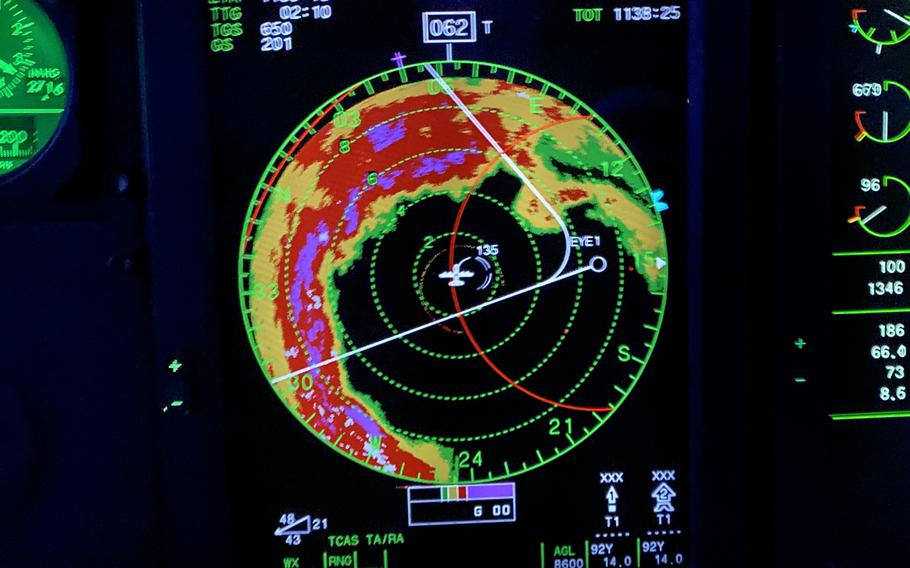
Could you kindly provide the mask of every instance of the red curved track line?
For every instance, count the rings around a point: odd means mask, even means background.
[[[475,350],[490,368],[510,385],[519,391],[539,401],[553,406],[575,411],[592,412],[611,412],[614,407],[595,407],[571,405],[552,400],[536,393],[524,387],[512,379],[493,362],[479,344],[470,329],[464,316],[459,314],[458,318],[467,337]],[[458,229],[464,212],[473,192],[491,169],[502,158],[498,155],[482,171],[462,202],[456,216],[450,241],[449,260],[449,271],[454,268],[455,247]],[[503,151],[507,152],[541,131],[569,122],[588,119],[592,117],[586,115],[553,122],[533,130],[526,134]],[[451,292],[456,313],[462,311],[456,288],[452,287]]]
[[[301,136],[298,140],[288,151],[278,166],[263,190],[261,197],[251,217],[247,228],[243,245],[245,250],[253,230],[254,222],[258,217],[265,200],[274,184],[288,162],[306,138],[306,136]],[[328,113],[334,109],[339,103],[354,92],[361,85],[359,84],[339,97],[321,114],[316,119],[310,126],[308,130],[316,127]]]

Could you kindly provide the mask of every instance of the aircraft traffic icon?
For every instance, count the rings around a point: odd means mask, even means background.
[[[461,271],[461,265],[466,261],[471,259],[467,258],[454,265],[452,271],[444,271],[437,276],[442,279],[450,279],[449,286],[452,287],[462,287],[466,282],[462,279],[473,277],[475,272],[464,270],[466,271]]]

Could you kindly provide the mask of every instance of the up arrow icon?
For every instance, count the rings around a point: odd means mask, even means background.
[[[619,495],[615,487],[616,486],[611,485],[608,490],[606,494],[606,499],[608,503],[608,513],[615,513],[617,508],[616,506],[619,498]]]

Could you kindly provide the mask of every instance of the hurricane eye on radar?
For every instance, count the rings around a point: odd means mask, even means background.
[[[238,263],[241,307],[252,350],[266,379],[289,411],[316,437],[350,459],[391,476],[421,483],[482,482],[515,476],[556,459],[596,432],[622,404],[647,366],[663,320],[668,278],[668,257],[661,212],[665,207],[621,137],[590,107],[565,90],[534,75],[497,64],[469,61],[416,63],[380,73],[350,86],[308,114],[274,154],[251,199],[242,232]]]

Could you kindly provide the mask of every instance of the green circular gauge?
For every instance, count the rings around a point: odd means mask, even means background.
[[[864,3],[869,5],[853,9],[851,13],[851,30],[867,41],[875,45],[879,49],[896,45],[910,38],[910,3],[906,0],[873,0]]]
[[[363,465],[392,476],[420,482],[479,482],[506,478],[535,468],[565,454],[605,424],[634,388],[649,361],[662,322],[667,290],[667,252],[658,191],[653,191],[634,156],[613,129],[586,104],[549,81],[509,67],[471,60],[404,65],[357,82],[309,113],[274,154],[250,202],[239,252],[239,291],[243,316],[253,353],[276,395],[307,430],[337,451]]]
[[[892,238],[900,235],[910,227],[910,185],[898,178],[886,175],[880,178],[864,178],[861,183],[861,188],[864,194],[863,204],[854,207],[854,215],[847,221],[856,224],[869,235],[880,238]]]
[[[855,138],[859,143],[866,140],[879,144],[891,144],[903,140],[910,132],[910,89],[899,83],[889,80],[885,80],[880,83],[856,83],[853,87],[853,93],[863,107],[854,111],[854,120],[858,129]]]
[[[69,83],[69,68],[63,42],[54,24],[38,3],[33,0],[0,0],[0,176],[17,170],[25,165],[50,143],[59,128],[68,99]]]

